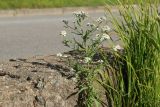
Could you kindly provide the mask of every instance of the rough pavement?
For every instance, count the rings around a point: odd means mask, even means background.
[[[65,60],[60,58],[53,55],[51,56],[36,56],[26,59],[10,59],[10,61],[2,62],[0,62],[0,87],[1,85],[0,92],[0,107],[73,107],[76,105],[76,101],[77,97],[75,96],[68,98],[71,94],[75,92],[74,87],[75,89],[75,81],[73,78],[67,79],[67,77],[71,74],[70,69],[64,62],[65,62]]]

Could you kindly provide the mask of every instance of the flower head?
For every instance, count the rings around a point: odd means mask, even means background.
[[[101,23],[104,21],[106,21],[106,17],[102,16],[104,17],[99,17],[96,21],[96,22]]]
[[[57,56],[58,57],[62,57],[63,56],[62,53],[57,53],[56,57]]]
[[[94,41],[99,40],[101,41],[99,42],[104,42],[102,41],[111,39],[109,35],[105,33],[101,35],[100,34],[96,34],[95,38],[93,38]]]
[[[72,13],[77,17],[84,19],[86,18],[84,17],[87,17],[86,13],[83,11],[80,11]]]
[[[64,30],[60,32],[60,36],[61,35],[65,37],[67,34],[68,33]]]
[[[68,56],[67,55],[63,55],[62,57],[67,58]]]
[[[82,15],[86,13],[83,11],[76,11],[78,12],[73,12],[73,14],[78,15]]]
[[[102,27],[102,32],[108,32],[112,29],[107,25],[106,25]]]
[[[108,34],[104,33],[101,37],[100,41],[109,40],[110,38],[110,36]]]

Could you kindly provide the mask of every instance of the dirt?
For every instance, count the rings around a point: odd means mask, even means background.
[[[68,98],[68,96],[75,92],[75,78],[68,78],[73,75],[73,72],[71,72],[71,68],[68,67],[66,62],[67,62],[66,58],[57,57],[56,55],[49,55],[47,56],[37,56],[26,59],[11,59],[8,61],[4,62],[0,62],[0,107],[74,107],[76,106],[76,102],[77,96],[73,96]]]

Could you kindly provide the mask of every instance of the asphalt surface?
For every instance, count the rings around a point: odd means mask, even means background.
[[[37,55],[48,55],[55,54],[61,52],[68,51],[68,49],[62,45],[62,38],[59,34],[62,29],[63,31],[63,25],[62,20],[64,19],[68,20],[72,22],[73,20],[72,14],[63,14],[61,15],[51,15],[23,16],[19,16],[9,17],[11,16],[5,17],[0,17],[0,60],[7,60],[11,58],[17,58],[22,57],[20,58],[25,58]],[[95,17],[103,16],[105,12],[98,12],[94,13],[88,13],[93,17],[97,18]]]

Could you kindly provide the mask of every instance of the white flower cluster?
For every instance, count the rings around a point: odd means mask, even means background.
[[[101,23],[104,21],[106,21],[106,17],[104,15],[103,17],[99,17],[96,21],[96,22]]]
[[[68,33],[64,30],[60,32],[60,35],[65,37],[67,34]]]
[[[107,25],[106,25],[102,27],[102,32],[108,32],[112,29]]]
[[[57,53],[57,55],[55,56],[60,57],[67,58],[69,56],[65,55],[61,54],[63,53]]]
[[[73,12],[73,14],[77,15],[81,15],[86,13],[83,11],[76,11],[78,12]]]
[[[101,34],[103,35],[97,34],[96,34],[95,38],[92,39],[95,41],[100,40],[100,42],[103,42],[105,40],[110,40],[111,39],[109,35],[105,33]]]
[[[63,56],[62,53],[57,53],[57,57],[62,57]]]
[[[109,40],[110,38],[111,37],[107,34],[105,33],[101,36],[101,40],[99,41]]]
[[[77,17],[79,17],[85,19],[83,18],[87,17],[86,13],[83,11],[80,11],[72,13]]]

